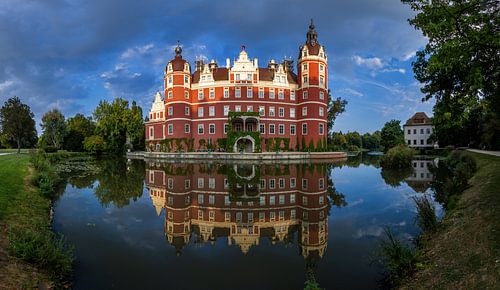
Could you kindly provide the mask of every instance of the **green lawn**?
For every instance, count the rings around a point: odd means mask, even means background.
[[[425,268],[420,270],[401,287],[406,289],[498,289],[500,282],[500,157],[473,153],[468,153],[476,159],[478,167],[476,174],[470,180],[470,187],[462,193],[456,208],[446,213],[441,227],[436,234],[432,235],[422,248],[422,260]]]
[[[50,202],[48,199],[42,197],[35,188],[30,185],[28,164],[30,156],[26,154],[12,154],[0,156],[0,289],[27,289],[40,286],[40,283],[45,284],[50,280],[43,270],[39,269],[32,265],[10,255],[8,250],[9,246],[9,233],[13,230],[17,230],[23,232],[36,232],[41,236],[50,237],[50,214],[49,216]]]

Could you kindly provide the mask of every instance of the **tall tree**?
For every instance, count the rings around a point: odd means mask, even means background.
[[[21,146],[31,147],[36,144],[37,134],[35,127],[34,115],[28,105],[22,103],[18,97],[14,97],[9,99],[8,99],[0,110],[0,126],[2,134],[7,140],[14,141],[17,146],[18,152],[19,154]]]
[[[94,123],[90,117],[86,117],[82,114],[77,114],[73,117],[67,119],[67,123],[66,128],[67,133],[64,140],[64,149],[72,151],[83,151],[83,142],[86,137],[91,137],[94,133],[95,127]]]
[[[331,135],[333,132],[333,126],[337,116],[344,112],[345,112],[345,108],[347,104],[347,100],[344,100],[339,97],[337,99],[333,99],[333,98],[330,93],[330,90],[328,90],[328,102],[327,123],[327,130],[328,136],[332,137]]]
[[[402,129],[400,125],[400,121],[398,120],[392,120],[390,121],[385,123],[385,124],[381,131],[381,145],[384,146],[384,152],[395,146],[400,144],[404,144],[404,134]]]
[[[43,131],[42,136],[42,141],[44,145],[52,146],[57,149],[63,148],[62,146],[66,132],[66,124],[64,115],[57,109],[52,109],[43,115],[42,120],[41,126]]]
[[[142,117],[142,109],[133,102],[132,108],[129,108],[129,102],[120,98],[116,98],[110,103],[106,101],[101,101],[93,114],[96,121],[96,134],[102,137],[106,143],[107,151],[119,154],[123,153],[125,151],[127,143],[139,146],[143,146],[144,130],[144,121]]]
[[[410,24],[421,31],[428,40],[428,44],[421,50],[417,52],[417,60],[412,64],[416,79],[423,83],[422,91],[425,95],[424,100],[435,99],[434,118],[435,132],[440,145],[462,145],[473,144],[480,140],[485,146],[500,148],[500,94],[499,84],[500,74],[500,7],[497,0],[465,0],[461,1],[445,0],[436,1],[420,0],[401,0],[417,12],[414,18],[409,20]],[[469,140],[471,129],[473,134]],[[479,126],[480,130],[472,129]],[[478,119],[480,124],[474,124]],[[470,114],[475,111],[475,115]]]

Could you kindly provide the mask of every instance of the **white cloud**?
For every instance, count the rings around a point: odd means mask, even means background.
[[[129,48],[122,53],[120,57],[122,59],[127,59],[132,58],[137,56],[141,56],[152,51],[155,47],[153,43],[149,43],[142,46],[136,46],[132,48]]]
[[[407,61],[416,55],[416,51],[414,50],[409,52],[408,52],[401,57],[401,60],[406,61]]]
[[[398,72],[402,74],[405,74],[406,73],[406,69],[402,68],[389,68],[381,70],[381,72]]]
[[[363,95],[364,94],[354,89],[350,88],[345,88],[337,91],[338,94],[343,94],[356,97],[362,97]]]
[[[361,66],[365,66],[371,69],[380,69],[380,68],[384,67],[384,65],[381,59],[377,57],[368,58],[364,58],[360,56],[356,55],[353,58],[354,62],[358,65]]]
[[[0,92],[4,91],[5,90],[9,87],[14,83],[12,80],[7,80],[1,83],[0,84]]]

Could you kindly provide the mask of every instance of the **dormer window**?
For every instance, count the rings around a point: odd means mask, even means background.
[[[306,57],[307,56],[307,52],[305,49],[302,54],[303,57]]]
[[[252,79],[252,74],[247,74],[247,80],[251,81]]]
[[[189,72],[189,65],[186,63],[184,66],[184,70],[185,72]]]
[[[322,58],[324,58],[324,53],[322,52],[320,52],[319,56]]]
[[[206,80],[206,76],[202,76],[201,80],[204,81]]]
[[[235,80],[239,81],[240,79],[240,74],[235,74]]]
[[[170,72],[172,71],[172,65],[169,63],[167,67],[167,71]]]

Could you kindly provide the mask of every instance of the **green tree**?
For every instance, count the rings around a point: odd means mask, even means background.
[[[340,132],[341,133],[334,133],[332,139],[332,141],[333,145],[338,146],[342,148],[347,148],[347,141],[344,135]]]
[[[438,1],[416,0],[401,0],[417,12],[414,18],[409,20],[410,24],[421,31],[428,40],[428,44],[421,50],[417,52],[417,60],[412,64],[416,79],[423,84],[422,91],[425,95],[424,100],[435,99],[434,116],[435,133],[440,145],[465,145],[479,141],[484,145],[491,148],[500,148],[500,91],[499,87],[500,71],[500,35],[499,31],[500,23],[498,0],[470,0],[458,1],[446,0]],[[474,110],[478,110],[479,114],[471,115]]]
[[[51,146],[57,149],[63,148],[62,146],[66,132],[66,124],[64,115],[57,109],[53,109],[43,114],[41,126],[43,131],[41,138],[43,145]]]
[[[64,149],[71,151],[83,151],[83,143],[84,139],[93,135],[94,134],[95,126],[94,122],[92,121],[90,117],[86,117],[82,114],[77,114],[73,117],[67,119],[67,123],[66,128],[67,131],[64,142]]]
[[[116,98],[110,103],[106,101],[101,101],[95,110],[93,115],[96,122],[96,134],[102,137],[106,144],[106,150],[113,153],[120,154],[125,152],[127,143],[140,148],[143,148],[144,139],[144,122],[142,116],[142,109],[134,103],[132,104],[132,108],[129,108],[129,102],[120,98]]]
[[[327,133],[330,137],[333,131],[333,126],[337,116],[344,112],[345,112],[345,108],[347,104],[347,100],[344,100],[339,97],[337,99],[333,99],[331,95],[330,90],[328,90],[328,94],[327,125]]]
[[[360,148],[362,147],[362,139],[359,133],[357,132],[349,132],[345,134],[346,142],[347,140],[348,145],[354,145]]]
[[[93,136],[86,137],[83,142],[82,145],[83,145],[83,149],[94,154],[99,154],[103,152],[107,148],[104,140],[101,136],[95,135],[91,135]]]
[[[31,147],[36,144],[37,138],[37,133],[35,127],[35,122],[33,118],[34,115],[28,105],[22,103],[18,97],[15,97],[8,99],[0,110],[0,129],[4,142],[16,144],[19,154],[21,146]]]
[[[392,120],[390,121],[385,123],[385,124],[381,131],[381,144],[384,148],[384,152],[386,152],[391,148],[395,146],[400,144],[404,144],[404,134],[402,128],[401,130],[400,121],[398,120]]]

